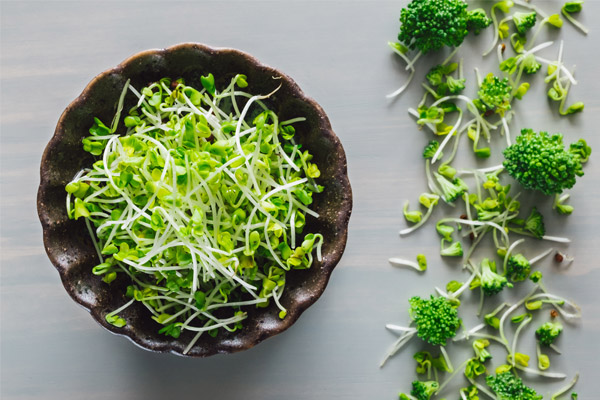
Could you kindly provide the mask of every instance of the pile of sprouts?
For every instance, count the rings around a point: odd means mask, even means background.
[[[202,334],[217,335],[220,329],[232,332],[240,329],[247,314],[243,307],[265,307],[272,302],[280,309],[279,318],[286,318],[286,308],[280,301],[286,285],[286,273],[292,269],[310,268],[314,258],[321,259],[322,234],[303,233],[307,217],[320,217],[310,208],[314,194],[324,190],[316,181],[320,175],[319,167],[311,161],[312,155],[294,140],[295,124],[304,122],[303,116],[283,121],[262,101],[271,95],[255,95],[242,91],[248,84],[244,75],[236,75],[225,89],[217,92],[213,75],[202,76],[200,88],[189,86],[182,80],[162,79],[139,90],[126,82],[110,127],[97,118],[83,142],[84,150],[97,157],[93,165],[80,171],[67,186],[66,208],[70,218],[84,220],[101,262],[91,271],[109,285],[117,279],[127,283],[123,306],[105,315],[106,321],[117,327],[124,327],[128,322],[118,314],[136,302],[141,303],[158,324],[159,333],[176,338],[185,330],[193,336],[183,353],[188,352]],[[124,134],[116,134],[127,94],[136,96],[137,103],[123,119]]]

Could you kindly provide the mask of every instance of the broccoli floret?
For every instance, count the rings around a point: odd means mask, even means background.
[[[477,388],[475,385],[471,385],[465,388],[461,388],[459,392],[461,396],[461,399],[472,400],[479,400],[479,393]]]
[[[437,50],[444,46],[455,47],[461,45],[467,33],[467,3],[462,0],[414,0],[401,10],[400,20],[401,24],[398,40],[413,50],[417,49],[423,53]]]
[[[435,141],[436,140],[431,140],[426,146],[424,149],[423,153],[423,157],[426,159],[432,159],[439,147],[439,142]],[[440,154],[439,158],[441,158],[443,154]]]
[[[457,94],[465,89],[465,85],[466,79],[456,79],[450,76],[446,76],[446,82],[442,84],[438,90],[438,94],[444,95],[448,93],[453,94]]]
[[[450,246],[446,247],[443,246],[445,239],[442,239],[442,242],[440,254],[442,256],[459,257],[463,256],[463,251],[462,247],[461,242],[457,241],[452,243]]]
[[[570,143],[569,152],[579,157],[581,164],[586,163],[589,159],[590,154],[591,156],[592,151],[591,147],[587,145],[586,141],[584,139],[580,139],[576,142],[571,144]]]
[[[409,313],[416,326],[418,336],[423,340],[433,345],[445,345],[447,340],[454,337],[462,322],[458,317],[457,308],[447,298],[431,296],[430,299],[423,299],[416,296],[409,299],[410,308]]]
[[[481,30],[486,28],[492,24],[492,20],[488,17],[485,11],[481,8],[471,10],[467,11],[467,30],[472,31],[475,35],[479,34]]]
[[[523,66],[525,73],[530,74],[535,74],[541,67],[541,65],[537,60],[534,54],[528,54],[522,59]]]
[[[549,345],[553,343],[556,338],[562,333],[563,327],[560,322],[547,322],[542,325],[536,330],[536,336],[540,343],[545,345]]]
[[[492,295],[498,293],[503,290],[504,286],[512,287],[512,286],[505,277],[500,275],[495,272],[495,263],[486,258],[481,261],[481,275],[480,279],[483,292],[487,295]]]
[[[530,214],[525,221],[524,228],[537,238],[540,239],[545,235],[545,228],[543,215],[539,212],[534,205]]]
[[[496,394],[498,400],[540,400],[544,397],[537,394],[535,390],[524,385],[521,379],[515,376],[511,372],[508,371],[499,373],[496,376],[490,375],[486,378],[486,383]]]
[[[459,178],[457,178],[451,181],[445,177],[435,172],[434,171],[434,175],[443,192],[443,196],[446,202],[453,202],[464,194],[468,190],[468,186]]]
[[[541,280],[543,276],[541,272],[539,271],[535,271],[537,272],[532,273],[529,278],[532,282],[537,283]]]
[[[476,105],[485,112],[488,111],[495,111],[500,114],[503,115],[505,111],[510,110],[510,100],[512,88],[507,78],[501,80],[492,73],[489,73],[482,82],[481,86],[478,92],[479,97],[476,101]]]
[[[477,359],[482,363],[492,358],[492,356],[490,352],[485,348],[488,347],[490,343],[487,339],[478,339],[473,342],[473,348]]]
[[[441,65],[437,65],[430,70],[426,76],[426,78],[432,86],[436,87],[442,84],[444,78],[448,73],[448,67]]]
[[[412,384],[413,390],[412,388],[411,395],[413,396],[418,400],[429,400],[434,393],[439,389],[439,383],[435,381],[424,381],[426,382],[418,381],[413,381]]]
[[[527,258],[521,254],[517,254],[509,257],[507,264],[507,274],[510,278],[514,282],[526,280],[529,276],[531,270],[531,266]]]
[[[583,176],[581,157],[576,151],[569,151],[564,148],[562,134],[549,135],[546,131],[537,133],[530,129],[523,129],[513,145],[506,148],[503,153],[506,160],[502,163],[509,174],[526,188],[540,191],[547,195],[561,193],[565,189],[572,188],[576,181],[576,176]]]
[[[536,24],[537,13],[534,11],[526,13],[522,12],[515,12],[513,15],[513,21],[516,29],[520,34],[524,34],[528,31]]]

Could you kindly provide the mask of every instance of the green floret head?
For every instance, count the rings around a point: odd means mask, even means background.
[[[468,190],[468,186],[460,178],[456,178],[452,181],[443,176],[439,174],[434,172],[435,177],[442,190],[444,198],[446,202],[453,202],[459,198]]]
[[[470,385],[470,386],[463,388],[460,389],[461,398],[463,398],[467,400],[480,400],[478,388],[474,385]]]
[[[435,381],[412,381],[412,387],[411,395],[415,397],[416,399],[421,400],[429,400],[432,396],[439,388],[439,383]]]
[[[548,345],[552,344],[557,337],[562,333],[563,327],[561,323],[557,321],[558,322],[547,322],[540,326],[536,331],[536,336],[541,344]]]
[[[541,65],[537,60],[534,54],[528,54],[522,59],[523,66],[525,73],[530,74],[535,74],[541,67]]]
[[[484,111],[495,111],[502,115],[506,111],[511,109],[510,100],[512,88],[507,78],[500,79],[492,73],[489,73],[482,82],[481,86],[478,92],[479,97],[477,100],[476,105]]]
[[[545,234],[545,228],[543,215],[538,211],[536,207],[533,207],[531,212],[525,221],[524,228],[535,236],[536,238],[541,239]]]
[[[543,396],[537,394],[535,390],[524,385],[521,379],[513,375],[509,370],[505,372],[499,373],[496,376],[490,375],[486,378],[486,383],[496,394],[498,400],[541,400]]]
[[[523,281],[527,279],[531,271],[531,266],[527,258],[521,254],[517,254],[509,257],[507,264],[507,273],[511,280],[515,282],[518,281]]]
[[[492,20],[488,17],[485,11],[481,8],[477,8],[472,10],[467,11],[467,30],[474,32],[475,36],[479,34],[481,30],[486,28],[492,24]]]
[[[480,280],[483,291],[486,295],[492,295],[498,293],[503,290],[504,286],[512,287],[512,286],[505,277],[500,275],[495,272],[495,263],[486,258],[482,260],[481,265],[481,276]]]
[[[550,135],[546,132],[535,133],[532,129],[524,129],[516,139],[515,143],[505,149],[503,153],[505,160],[503,164],[509,174],[526,188],[540,191],[547,195],[561,193],[565,189],[572,188],[576,182],[576,177],[584,174],[582,168],[582,157],[573,151],[566,150],[563,143],[563,138],[561,134]]]
[[[439,147],[439,142],[435,141],[436,140],[431,140],[426,146],[424,149],[423,153],[423,157],[426,159],[432,159]],[[441,154],[440,157],[441,159]]]
[[[400,20],[401,24],[398,40],[413,50],[417,49],[423,53],[437,50],[444,46],[455,47],[461,45],[467,33],[467,3],[462,0],[414,0],[401,10]]]
[[[433,345],[445,345],[447,340],[454,337],[462,323],[458,315],[457,308],[447,298],[431,296],[430,299],[423,299],[416,296],[409,299],[410,308],[409,313],[417,328],[417,335],[423,340]]]
[[[537,13],[534,11],[530,12],[515,12],[513,15],[513,20],[516,29],[520,34],[524,34],[532,28],[536,23]]]

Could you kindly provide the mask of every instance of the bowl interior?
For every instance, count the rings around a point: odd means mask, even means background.
[[[286,287],[281,302],[288,310],[288,315],[282,321],[278,316],[278,308],[272,304],[263,310],[247,306],[248,317],[244,322],[244,328],[234,333],[220,332],[216,338],[204,334],[187,354],[191,356],[205,356],[217,353],[227,353],[249,348],[268,337],[287,329],[323,292],[333,269],[340,259],[346,243],[347,227],[352,205],[351,189],[347,176],[345,153],[340,142],[335,135],[323,110],[314,100],[307,98],[290,78],[278,71],[262,64],[247,54],[232,49],[215,49],[197,44],[184,44],[163,50],[148,51],[135,55],[118,66],[96,77],[65,111],[59,120],[54,136],[49,143],[42,159],[40,188],[38,194],[38,210],[43,227],[45,247],[50,259],[58,270],[65,287],[74,300],[84,306],[101,325],[115,333],[125,335],[144,348],[156,351],[168,351],[181,354],[193,336],[190,332],[185,332],[177,339],[158,334],[159,325],[151,319],[149,311],[138,302],[119,314],[128,321],[125,327],[117,328],[107,323],[104,316],[125,303],[125,287],[130,283],[122,275],[108,286],[90,272],[99,261],[83,220],[68,220],[65,207],[66,193],[64,187],[78,171],[94,162],[94,157],[83,151],[81,139],[87,135],[95,116],[110,123],[116,110],[116,104],[126,81],[130,79],[134,87],[141,88],[164,77],[175,79],[183,77],[190,86],[201,87],[200,76],[214,73],[217,88],[223,88],[237,74],[246,74],[249,85],[245,90],[253,94],[266,94],[281,86],[275,94],[265,101],[281,120],[302,116],[307,120],[296,125],[296,139],[315,156],[313,160],[321,169],[321,177],[318,182],[325,187],[325,191],[315,196],[312,209],[321,215],[318,219],[307,216],[307,225],[304,232],[320,232],[324,237],[322,262],[315,261],[309,270],[291,270],[286,276]],[[135,105],[135,96],[127,95],[124,111]]]

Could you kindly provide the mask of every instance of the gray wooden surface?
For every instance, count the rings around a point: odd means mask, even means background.
[[[396,336],[383,329],[386,322],[407,323],[407,299],[414,294],[426,295],[453,277],[463,278],[456,263],[442,260],[438,254],[438,239],[431,225],[402,240],[396,232],[405,225],[400,208],[406,198],[413,200],[425,189],[420,150],[430,137],[418,130],[406,111],[422,94],[417,84],[425,72],[419,71],[409,93],[390,103],[383,96],[400,85],[406,77],[398,61],[387,48],[386,41],[395,39],[402,0],[397,2],[52,2],[1,2],[1,66],[0,235],[1,257],[1,398],[6,399],[144,399],[175,398],[240,399],[392,399],[414,379],[414,366],[410,355],[421,347],[417,341],[379,370],[380,357]],[[286,332],[246,352],[203,359],[185,359],[171,355],[149,353],[101,328],[69,298],[44,252],[35,201],[40,157],[61,112],[95,75],[143,49],[164,47],[188,41],[241,49],[286,72],[323,106],[346,149],[355,202],[347,249],[323,297]],[[580,399],[598,399],[597,387],[600,325],[598,251],[600,164],[595,153],[573,193],[574,214],[567,219],[548,212],[550,200],[525,195],[524,204],[534,202],[547,212],[548,233],[573,238],[566,251],[577,258],[571,267],[563,270],[547,260],[540,264],[551,289],[580,303],[584,314],[582,322],[568,327],[559,343],[564,355],[552,355],[552,369],[569,373],[581,370]],[[598,55],[599,1],[587,1],[581,19],[591,26],[592,33],[586,38],[566,22],[562,30],[567,65],[576,64],[580,85],[573,88],[571,99],[585,101],[585,113],[571,118],[561,118],[551,111],[540,80],[524,101],[516,105],[518,116],[511,127],[563,132],[568,139],[587,138],[596,152],[600,153]],[[461,53],[468,60],[466,74],[473,83],[472,65],[495,66],[493,57],[481,60],[481,47],[486,47],[492,33],[486,32],[478,38],[469,38]],[[423,276],[388,266],[388,256],[413,257],[420,250],[428,255],[431,267]],[[544,383],[531,380],[545,397],[561,383]],[[549,12],[559,10],[559,1],[536,1]],[[465,148],[459,155],[461,165],[473,165],[474,159]],[[532,241],[526,252],[531,255],[546,248],[547,244]],[[421,68],[442,59],[440,55],[421,59]],[[449,350],[459,359],[469,349],[461,346]],[[448,400],[457,398],[456,392],[447,394]],[[473,320],[464,313],[467,326]],[[554,50],[544,53],[554,58]]]

